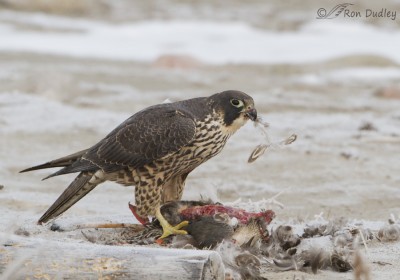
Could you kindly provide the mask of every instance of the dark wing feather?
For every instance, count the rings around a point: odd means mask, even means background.
[[[90,184],[89,182],[93,175],[93,173],[85,172],[80,173],[68,187],[59,197],[53,204],[42,216],[37,223],[41,224],[46,222],[50,219],[59,216],[82,198],[97,186],[97,184]]]
[[[116,128],[97,144],[86,150],[47,163],[23,170],[22,172],[30,171],[39,169],[64,166],[65,167],[45,178],[76,172],[94,172],[102,168],[105,172],[111,172],[123,169],[127,167],[138,168],[153,161],[174,153],[186,145],[194,138],[195,132],[195,119],[191,112],[188,111],[182,102],[173,103],[157,105],[145,109],[132,116]]]
[[[168,155],[176,152],[186,145],[194,138],[195,132],[195,123],[194,118],[191,113],[182,108],[178,108],[172,103],[153,106],[139,112],[127,120],[111,132],[107,137],[91,148],[83,155],[81,159],[70,166],[59,171],[56,175],[80,171],[91,171],[94,167],[103,169],[106,172],[113,172],[128,167],[137,168]]]
[[[78,159],[85,153],[89,150],[87,149],[80,151],[70,155],[54,160],[48,162],[43,164],[28,168],[21,171],[19,172],[21,173],[36,170],[49,168],[70,166],[68,165],[70,165]]]

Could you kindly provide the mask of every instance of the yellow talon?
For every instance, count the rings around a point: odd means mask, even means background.
[[[165,238],[173,234],[178,235],[184,235],[188,234],[187,231],[180,229],[188,225],[189,223],[188,221],[184,221],[175,226],[170,225],[168,221],[163,217],[160,211],[160,207],[158,207],[155,215],[163,229],[163,233],[161,237],[159,238],[161,239]]]

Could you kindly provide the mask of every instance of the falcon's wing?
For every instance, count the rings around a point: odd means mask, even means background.
[[[22,172],[33,170],[61,166],[65,167],[43,179],[69,173],[87,171],[94,171],[102,169],[106,172],[113,172],[128,167],[138,168],[155,160],[176,152],[186,145],[194,138],[195,132],[195,121],[193,115],[184,108],[173,103],[153,106],[136,113],[116,128],[102,140],[91,148],[72,155],[67,157],[71,161],[67,161],[63,158],[30,168]]]
[[[106,137],[82,156],[82,160],[87,160],[93,163],[107,172],[115,171],[128,166],[135,168],[140,167],[155,160],[176,152],[189,143],[194,138],[195,132],[195,124],[194,119],[191,114],[182,109],[177,109],[170,106],[155,106],[149,108],[134,115],[119,126]]]

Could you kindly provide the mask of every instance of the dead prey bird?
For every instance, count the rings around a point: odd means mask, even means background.
[[[97,239],[106,244],[126,244],[147,245],[156,243],[174,247],[183,247],[188,244],[200,249],[207,248],[213,248],[224,240],[232,241],[238,246],[248,246],[253,247],[259,245],[259,243],[268,240],[269,234],[267,227],[275,216],[274,212],[270,210],[258,212],[249,212],[242,209],[209,202],[199,201],[176,201],[167,203],[160,207],[161,220],[155,219],[149,224],[143,226],[141,231],[126,228],[120,231],[119,237],[108,233]],[[176,233],[163,231],[162,223],[179,224],[183,222],[188,222],[181,228],[188,234],[184,236],[178,236],[174,239],[170,237]],[[95,238],[87,236],[89,240],[96,243]],[[115,239],[115,242],[109,239]]]
[[[254,213],[246,211],[242,209],[218,204],[206,204],[202,202],[179,201],[175,202],[170,202],[162,206],[160,210],[167,223],[178,224],[184,221],[189,221],[188,225],[184,228],[193,239],[193,245],[198,248],[213,248],[225,239],[232,240],[240,246],[254,240],[269,238],[267,227],[275,216],[274,212],[270,210]],[[165,222],[163,220],[159,221],[160,225]],[[161,238],[168,237],[164,234]]]
[[[143,223],[148,222],[147,217],[157,215],[159,206],[168,201],[180,200],[182,195],[187,176],[197,167],[220,152],[230,137],[249,120],[256,120],[257,114],[252,97],[242,92],[234,90],[229,90],[206,97],[195,98],[172,103],[165,103],[149,107],[133,115],[107,135],[104,139],[89,148],[55,160],[23,170],[22,172],[55,167],[63,168],[45,178],[77,172],[79,173],[75,179],[38,221],[39,225],[62,214],[97,186],[108,180],[128,186],[135,186],[135,214],[138,220]],[[162,224],[170,231],[179,233],[179,226],[175,228],[167,224]]]
[[[259,157],[263,155],[267,148],[271,147],[278,147],[292,144],[297,139],[297,135],[293,134],[287,138],[277,143],[275,143],[271,142],[268,136],[266,129],[268,128],[269,124],[265,122],[260,118],[262,117],[258,117],[254,122],[254,125],[260,129],[264,135],[267,143],[258,145],[249,156],[248,163],[251,163],[258,159]]]
[[[242,209],[219,204],[190,201],[180,201],[178,202],[171,202],[162,206],[160,210],[163,216],[172,224],[180,223],[182,221],[189,221],[189,224],[184,228],[188,233],[188,235],[179,235],[172,238],[167,237],[162,244],[166,246],[177,248],[186,248],[213,249],[219,253],[227,270],[238,276],[233,279],[266,279],[261,276],[261,265],[259,252],[262,245],[267,243],[270,237],[267,227],[275,216],[274,212],[270,210],[255,213],[246,211]],[[142,237],[147,234],[145,229],[142,235],[137,235],[135,241],[139,240],[138,236]],[[162,233],[159,229],[158,234]],[[155,221],[155,226],[157,222],[163,221]]]

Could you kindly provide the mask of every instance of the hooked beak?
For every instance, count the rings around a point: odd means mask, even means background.
[[[245,111],[244,112],[247,117],[253,121],[255,121],[257,118],[257,112],[255,108],[249,107],[251,108],[249,108]]]

